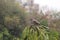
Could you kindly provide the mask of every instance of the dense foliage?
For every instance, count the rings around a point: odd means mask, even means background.
[[[17,34],[14,35],[10,33],[11,31],[9,32],[10,31],[6,28],[2,28],[4,29],[0,32],[0,40],[4,40],[2,39],[7,40],[60,40],[60,35],[57,31],[51,30],[48,29],[43,27],[44,26],[33,26],[31,27],[25,27],[25,29],[21,32],[23,33],[19,33],[18,36],[16,36]],[[12,31],[13,32],[15,33],[15,31]],[[17,31],[17,33],[18,33],[18,32]]]
[[[29,23],[28,25],[29,21],[29,17],[30,19],[29,13],[26,13],[24,8],[23,8],[18,4],[20,3],[18,3],[14,0],[0,0],[0,40],[60,40],[60,35],[57,31],[53,30],[51,30],[47,27],[48,25],[47,26],[47,21],[43,19],[41,20],[38,18],[41,17],[37,15],[37,16],[34,15],[37,20],[37,17],[40,23],[40,25],[32,25],[32,27]]]

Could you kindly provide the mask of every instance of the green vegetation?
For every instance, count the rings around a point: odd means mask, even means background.
[[[25,28],[22,32],[22,33],[17,34],[19,35],[18,37],[15,33],[15,35],[10,33],[12,31],[8,32],[10,31],[6,28],[2,28],[4,29],[0,32],[0,40],[4,40],[2,39],[7,40],[60,40],[60,34],[56,31],[46,29],[42,26],[35,26],[37,27],[31,26],[33,27],[25,27]]]
[[[40,23],[40,25],[34,25],[28,24],[29,22],[29,18],[31,18],[27,16],[29,16],[29,13],[26,13],[24,8],[23,8],[19,5],[20,4],[14,1],[16,0],[0,0],[0,40],[60,40],[60,33],[55,30],[51,30],[49,29],[47,21],[43,19],[41,20],[38,18],[38,19]],[[37,15],[36,18],[38,17],[41,17]],[[34,14],[34,16],[35,16],[35,15]],[[47,29],[47,27],[48,27],[48,28]]]

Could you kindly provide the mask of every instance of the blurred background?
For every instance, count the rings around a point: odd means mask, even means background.
[[[60,4],[59,6],[60,2],[59,3],[60,0],[4,0],[0,0],[0,40],[60,40]]]

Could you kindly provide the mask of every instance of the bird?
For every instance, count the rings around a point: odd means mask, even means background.
[[[32,24],[36,25],[40,25],[40,22],[35,19],[31,19],[32,23]]]

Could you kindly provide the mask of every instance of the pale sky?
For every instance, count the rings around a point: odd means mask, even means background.
[[[34,0],[36,4],[37,2],[41,7],[44,6],[48,6],[50,8],[56,9],[60,10],[60,0]]]

